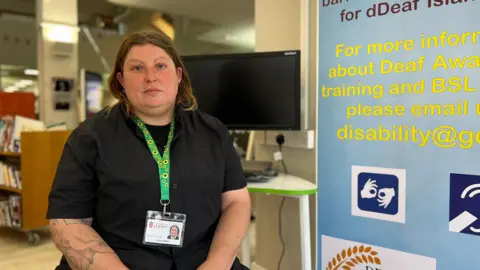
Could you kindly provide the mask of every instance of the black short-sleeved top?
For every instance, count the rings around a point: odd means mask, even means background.
[[[115,252],[126,266],[133,270],[149,270],[168,269],[188,270],[195,269],[206,259],[215,230],[221,214],[221,196],[223,192],[244,188],[246,183],[239,158],[234,149],[232,140],[226,127],[218,120],[197,110],[187,111],[177,105],[175,116],[175,132],[171,147],[170,168],[170,203],[166,211],[187,214],[183,248],[146,246],[142,244],[146,214],[148,210],[162,211],[158,168],[148,148],[143,135],[135,123],[128,115],[123,105],[116,105],[109,111],[102,111],[90,117],[73,130],[65,145],[56,173],[49,197],[47,219],[71,218],[76,219],[93,217],[93,227]],[[165,127],[150,128],[160,150],[165,145],[169,128]],[[70,269],[63,257],[57,269]],[[236,258],[233,269],[241,266]]]

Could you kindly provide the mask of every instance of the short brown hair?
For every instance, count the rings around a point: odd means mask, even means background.
[[[178,92],[176,100],[176,104],[180,104],[184,106],[186,110],[193,110],[197,108],[197,102],[194,96],[189,75],[175,48],[172,40],[164,33],[158,30],[152,29],[147,29],[135,32],[134,32],[127,35],[122,42],[118,51],[113,69],[110,75],[108,83],[111,94],[122,103],[126,104],[128,112],[131,112],[131,107],[122,86],[116,77],[118,72],[123,73],[123,68],[126,57],[131,48],[136,45],[145,45],[150,44],[161,48],[166,51],[173,61],[176,68],[180,67],[182,70],[182,77],[178,88]]]

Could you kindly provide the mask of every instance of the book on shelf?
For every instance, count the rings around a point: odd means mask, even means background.
[[[0,186],[8,187],[21,190],[22,189],[21,172],[18,165],[10,164],[12,163],[2,162],[0,160]]]
[[[21,195],[8,195],[0,194],[0,226],[13,227],[21,227]]]
[[[47,126],[44,122],[36,119],[29,118],[22,116],[17,115],[15,116],[4,116],[0,118],[0,152],[6,152],[21,153],[21,133],[24,132],[35,131],[64,130],[68,129],[64,123],[58,123]]]
[[[10,152],[21,153],[21,145],[20,138],[21,132],[32,131],[38,131],[45,130],[45,123],[42,121],[21,116],[2,116],[0,123],[0,151],[5,152]]]

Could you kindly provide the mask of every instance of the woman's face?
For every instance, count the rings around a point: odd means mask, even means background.
[[[175,104],[178,88],[182,74],[181,68],[176,68],[173,61],[167,53],[161,48],[150,44],[145,45],[136,45],[131,48],[126,57],[123,68],[123,74],[118,73],[117,78],[124,88],[128,99],[133,106],[137,108],[153,109],[163,105],[171,105]]]
[[[172,227],[170,230],[170,232],[171,236],[176,237],[178,235],[178,231],[176,227]]]

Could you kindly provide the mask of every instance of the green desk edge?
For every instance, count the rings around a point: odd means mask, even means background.
[[[292,195],[296,196],[305,195],[315,194],[317,192],[317,188],[304,190],[284,190],[280,189],[264,188],[248,187],[248,191],[251,192],[265,193],[283,195]]]

